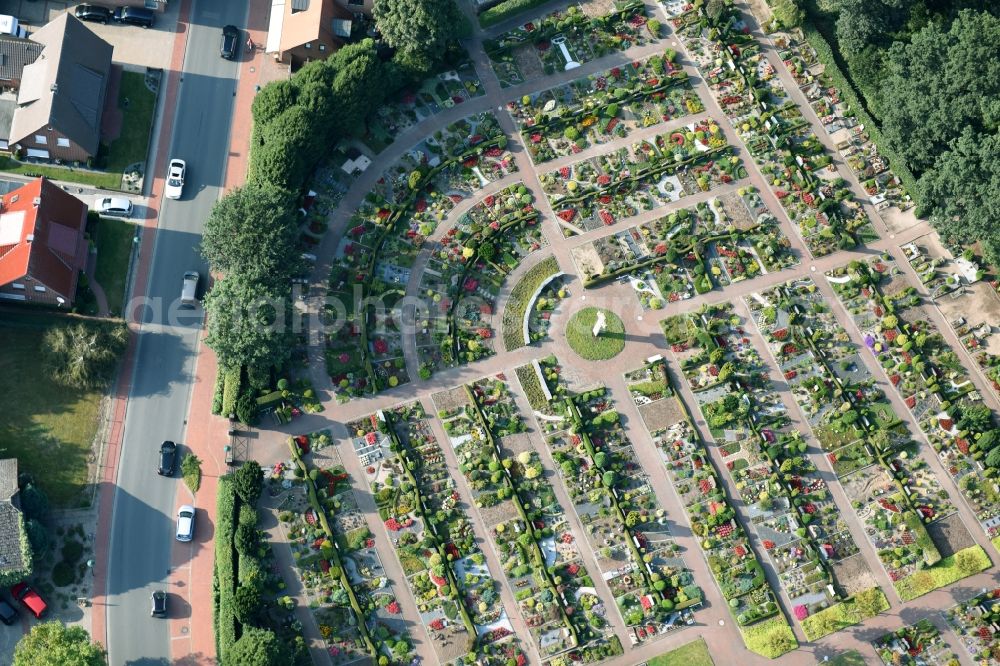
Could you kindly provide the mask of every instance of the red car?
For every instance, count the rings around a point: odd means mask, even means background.
[[[33,614],[36,618],[40,619],[47,613],[47,605],[37,592],[35,592],[26,582],[22,582],[10,588],[10,592],[14,599],[18,601]]]

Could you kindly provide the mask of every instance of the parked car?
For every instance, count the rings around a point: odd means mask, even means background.
[[[183,307],[196,307],[197,303],[197,288],[200,277],[199,273],[194,271],[189,271],[184,273],[181,298],[181,303]]]
[[[165,618],[167,615],[167,593],[162,590],[156,590],[151,593],[151,617],[158,617]]]
[[[123,24],[137,26],[146,29],[152,27],[155,22],[155,12],[149,9],[139,7],[125,6],[121,6],[114,10],[113,18],[115,22]]]
[[[13,598],[20,603],[39,620],[47,613],[47,605],[43,599],[25,582],[21,582],[11,587],[10,592]]]
[[[178,511],[176,535],[177,540],[183,542],[189,542],[193,539],[195,515],[195,507],[188,505],[182,505]]]
[[[88,4],[81,4],[76,7],[75,12],[75,16],[78,20],[106,24],[113,20],[113,11],[106,7]]]
[[[230,60],[235,60],[237,56],[239,48],[241,35],[239,29],[232,25],[225,25],[222,30],[222,37],[220,53],[223,58]]]
[[[172,199],[180,199],[182,195],[186,171],[186,161],[175,158],[170,160],[164,192],[164,197]]]
[[[172,476],[174,472],[177,447],[175,443],[171,441],[163,441],[159,450],[159,461],[157,473],[164,476]]]
[[[95,208],[100,215],[108,217],[114,217],[131,218],[133,211],[133,204],[131,200],[123,197],[107,197],[101,196],[96,198],[95,203]]]
[[[14,624],[18,618],[18,613],[13,607],[4,600],[0,599],[0,621],[9,626]]]

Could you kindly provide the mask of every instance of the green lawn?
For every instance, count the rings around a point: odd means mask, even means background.
[[[992,562],[981,546],[976,545],[958,552],[949,557],[941,559],[938,563],[927,569],[919,570],[915,573],[894,583],[896,589],[902,601],[906,602],[984,570],[992,566]],[[964,567],[959,564],[966,560]]]
[[[8,313],[0,314],[0,375],[8,379],[0,384],[0,402],[6,406],[4,419],[0,419],[0,449],[5,457],[15,457],[19,460],[20,470],[32,474],[54,505],[70,508],[80,506],[84,498],[82,494],[88,483],[88,462],[97,430],[101,392],[70,389],[50,382],[41,368],[41,345],[43,331],[65,319],[41,312]]]
[[[649,666],[714,666],[714,662],[711,657],[704,639],[699,639],[649,660]]]
[[[101,218],[96,225],[97,260],[95,278],[106,294],[111,314],[117,316],[121,314],[125,296],[126,282],[129,263],[134,243],[135,227],[132,223],[119,219],[109,219]]]
[[[119,137],[108,146],[106,167],[108,171],[120,175],[128,165],[137,162],[145,162],[155,107],[157,95],[146,87],[144,73],[123,71],[119,91],[118,106],[124,110],[123,125]],[[127,108],[125,104],[126,98],[128,102]]]
[[[876,587],[860,592],[851,598],[811,615],[801,622],[802,628],[808,640],[813,641],[846,628],[860,623],[871,617],[889,609],[890,605],[881,589]]]
[[[6,157],[0,156],[0,171],[24,175],[41,175],[54,180],[68,181],[99,188],[113,189],[118,190],[121,186],[121,174],[75,169],[63,166],[32,164],[23,164]]]
[[[791,628],[781,615],[749,626],[739,627],[747,648],[751,651],[771,660],[797,648],[798,644]]]
[[[593,307],[589,307],[576,312],[567,324],[566,333],[567,340],[572,349],[583,358],[589,360],[608,360],[620,353],[625,347],[625,331],[623,322],[618,316],[608,310]],[[593,330],[599,311],[603,311],[606,319],[606,327],[597,338],[593,336]]]

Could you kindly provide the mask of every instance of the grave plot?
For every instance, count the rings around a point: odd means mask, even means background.
[[[730,8],[731,19],[720,23],[725,28],[706,33],[698,10],[675,17],[672,22],[686,49],[765,177],[814,256],[820,256],[878,238],[864,210],[854,201],[846,181],[839,177],[829,154],[816,136],[760,51],[759,45],[752,35],[743,32],[744,25],[737,11]]]
[[[523,24],[494,38],[485,40],[484,47],[501,85],[505,87],[521,84],[557,72],[572,70],[582,64],[615,52],[642,45],[658,38],[646,28],[647,19],[645,7],[640,0],[619,0],[614,3],[609,13],[593,16],[583,4],[574,4],[563,10],[557,10]]]
[[[507,104],[507,109],[517,124],[529,154],[535,164],[578,153],[589,147],[624,138],[634,131],[690,114],[701,113],[704,109],[697,95],[688,84],[685,72],[673,62],[674,52],[668,51],[666,55],[657,55],[642,61],[635,61],[552,88],[524,96]]]
[[[567,234],[596,229],[668,204],[687,194],[702,192],[747,176],[747,172],[737,157],[733,156],[718,126],[711,118],[694,122],[681,130],[644,139],[633,145],[587,159],[540,175],[543,190]]]
[[[609,586],[634,644],[655,638],[685,625],[691,616],[690,608],[701,602],[702,594],[684,563],[667,526],[667,519],[603,386],[578,394],[570,394],[562,387],[555,390],[562,404],[564,430],[548,434],[546,440],[560,471],[602,575]],[[558,374],[552,381],[558,386]]]
[[[905,210],[913,206],[913,202],[898,178],[890,171],[888,161],[878,153],[877,148],[846,102],[818,59],[812,47],[795,31],[791,33],[780,33],[772,37],[782,61],[810,102],[810,106],[830,136],[840,154],[846,161],[866,191],[872,204],[879,210],[893,206]]]
[[[381,152],[394,141],[395,137],[422,121],[444,110],[485,94],[485,90],[471,62],[466,60],[451,70],[439,73],[426,79],[416,87],[402,92],[397,99],[388,101],[379,108],[373,120],[368,122],[367,131],[362,140],[376,154]]]
[[[389,650],[397,659],[405,659],[411,651],[407,629],[394,590],[387,577],[364,516],[358,508],[351,478],[345,471],[335,450],[321,445],[324,439],[302,435],[289,440],[293,455],[290,464],[280,463],[271,473],[288,492],[279,505],[278,519],[284,524],[295,565],[302,579],[305,596],[329,653],[336,663],[349,663],[366,658],[378,650]],[[307,475],[316,490],[314,502],[300,479]],[[295,475],[286,472],[298,468]]]
[[[590,643],[613,652],[621,650],[605,619],[606,610],[580,557],[573,535],[552,490],[548,472],[524,431],[524,426],[504,377],[499,375],[432,396],[471,488],[482,520],[493,541],[506,578],[539,651],[545,658]]]
[[[851,577],[838,580],[836,564],[859,552],[824,481],[805,453],[807,446],[799,433],[788,428],[789,420],[780,399],[767,379],[766,369],[750,343],[743,321],[728,304],[706,308],[690,317],[696,329],[693,350],[684,345],[681,354],[695,354],[681,363],[682,368],[708,362],[717,367],[717,372],[684,373],[698,381],[707,376],[716,378],[714,384],[701,385],[694,395],[714,437],[727,437],[721,448],[736,491],[744,504],[752,528],[771,558],[796,618],[803,623],[808,617],[845,601],[852,593],[872,578],[866,567],[840,568],[840,573]],[[668,335],[677,335],[685,327],[672,323],[665,327]],[[743,429],[741,436],[729,436],[737,427]]]
[[[912,625],[905,626],[874,641],[872,645],[885,666],[940,666],[957,661],[956,655],[951,652],[935,625],[929,620],[925,618]]]
[[[501,146],[507,142],[494,116],[485,113],[455,122],[412,149],[384,174],[351,218],[350,228],[334,254],[327,290],[328,301],[321,316],[327,329],[326,362],[338,399],[342,401],[409,382],[402,356],[402,343],[396,302],[404,295],[418,251],[456,203],[490,182],[511,173],[515,166],[511,156]]]
[[[753,186],[745,186],[736,191],[673,212],[663,217],[578,246],[572,252],[575,263],[584,280],[584,287],[592,287],[620,277],[628,279],[645,309],[659,309],[670,303],[690,298],[696,293],[705,293],[713,288],[792,265],[795,260],[788,250],[789,244],[782,234],[776,219],[770,215]]]
[[[426,379],[435,370],[481,359],[495,353],[497,300],[506,277],[519,266],[525,256],[547,245],[538,223],[538,212],[532,204],[532,197],[523,183],[516,183],[494,194],[488,195],[458,218],[442,239],[428,247],[428,258],[419,291],[428,306],[428,316],[418,323],[422,335],[418,340],[421,374]],[[432,320],[443,318],[448,326]]]
[[[839,297],[853,310],[869,310],[875,317],[858,323],[868,347],[885,369],[887,375],[946,469],[956,481],[970,507],[976,514],[982,528],[991,538],[1000,533],[1000,510],[992,477],[1000,463],[1000,431],[997,427],[997,417],[982,400],[960,360],[936,327],[919,295],[891,259],[884,255],[866,263],[856,262],[835,271],[831,280]]]
[[[1000,658],[1000,632],[997,628],[997,624],[1000,620],[1000,588],[996,588],[979,594],[945,611],[944,616],[973,661],[981,663]]]
[[[493,576],[477,543],[471,520],[462,507],[462,502],[421,403],[409,403],[375,413],[346,425],[354,434],[352,441],[355,452],[363,466],[379,511],[417,604],[421,619],[440,660],[444,662],[456,659],[470,651],[470,646],[484,645],[513,634]]]

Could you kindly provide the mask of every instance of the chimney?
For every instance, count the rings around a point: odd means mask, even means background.
[[[32,243],[34,239],[34,234],[28,234],[25,239],[26,244],[27,243]]]
[[[58,83],[53,83],[50,88],[51,93],[57,93],[58,91]]]
[[[35,197],[32,202],[34,207],[36,208],[40,206],[41,202],[41,197]]]

